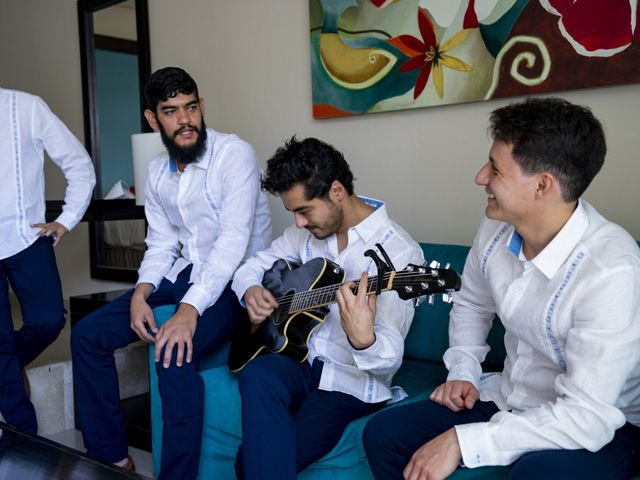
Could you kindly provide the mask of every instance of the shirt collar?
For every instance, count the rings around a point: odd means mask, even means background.
[[[388,216],[385,203],[382,201],[362,196],[358,196],[359,199],[374,210],[372,213],[359,223],[351,228],[366,242],[379,230],[380,226],[388,221]]]
[[[539,270],[549,279],[553,277],[575,248],[588,228],[589,222],[582,200],[579,200],[578,204],[575,210],[563,227],[547,246],[534,258],[531,261],[535,266]],[[521,255],[522,243],[522,238],[519,233],[514,231],[509,242],[509,249],[512,254],[520,259],[525,258]]]
[[[198,160],[190,164],[196,167],[206,170],[209,164],[209,159],[212,158],[213,151],[215,138],[215,132],[211,129],[207,129],[206,149],[204,153],[198,159]],[[169,157],[169,168],[170,172],[178,172],[177,162],[173,157]]]

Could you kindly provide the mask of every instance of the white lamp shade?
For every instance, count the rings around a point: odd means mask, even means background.
[[[144,205],[145,193],[144,193],[146,181],[148,173],[148,167],[151,160],[166,149],[163,143],[159,132],[154,132],[150,133],[142,133],[131,135],[134,173],[135,197],[136,205]]]

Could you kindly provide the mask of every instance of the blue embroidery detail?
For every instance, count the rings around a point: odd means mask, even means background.
[[[166,163],[161,165],[160,171],[157,176],[154,183],[153,190],[154,190],[157,197],[160,198],[159,185],[162,178],[164,174],[167,170],[167,165]],[[170,169],[171,161],[170,159],[169,165],[169,169]]]
[[[571,263],[570,267],[561,285],[554,295],[547,311],[545,319],[545,327],[546,333],[556,356],[557,361],[561,369],[566,372],[566,362],[562,353],[558,340],[553,332],[552,323],[553,317],[560,298],[574,274],[583,257],[585,256],[584,252],[579,252]]]
[[[207,166],[204,178],[204,185],[203,183],[204,188],[205,196],[209,205],[214,213],[214,214],[218,215],[218,211],[219,211],[209,190],[208,181],[208,176],[211,166],[213,159],[213,155],[214,149],[212,144],[211,148],[211,152]]]
[[[390,229],[385,235],[379,243],[382,245],[384,245],[387,240],[395,233],[393,229]]]
[[[169,160],[169,171],[173,173],[178,172],[178,169],[176,160],[174,158],[170,157]]]
[[[510,242],[508,247],[510,252],[517,258],[519,258],[520,253],[522,245],[522,238],[520,234],[516,231],[514,231]]]
[[[305,247],[305,253],[306,257],[303,262],[304,263],[305,263],[310,260],[311,260],[311,249],[312,235],[308,232]]]
[[[17,95],[14,91],[11,96],[11,115],[12,131],[14,147],[14,154],[16,181],[16,200],[18,212],[19,235],[26,246],[29,242],[25,229],[26,222],[25,221],[26,214],[24,209],[23,186],[21,172],[21,164],[20,160],[21,156],[18,124],[17,103]]]
[[[373,398],[373,378],[369,375],[367,376],[368,380],[368,385],[367,389],[368,391],[367,395],[368,403],[372,403],[371,402]]]
[[[488,248],[486,249],[481,265],[481,270],[482,274],[486,277],[486,267],[489,259],[497,243],[506,232],[511,226],[510,224],[505,224],[492,241]]]

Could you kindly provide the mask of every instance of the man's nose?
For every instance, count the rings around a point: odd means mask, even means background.
[[[190,123],[190,117],[187,111],[185,110],[179,110],[178,113],[178,123],[182,125],[185,125]]]
[[[490,166],[488,161],[478,172],[476,175],[475,180],[475,184],[483,186],[488,184],[488,174]]]
[[[297,228],[304,228],[308,223],[307,219],[302,215],[298,213],[294,214],[295,223]]]

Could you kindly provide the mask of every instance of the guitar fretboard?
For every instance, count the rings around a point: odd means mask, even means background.
[[[336,302],[336,295],[338,290],[343,284],[335,284],[304,292],[297,293],[293,295],[286,295],[277,299],[279,306],[279,310],[292,314],[316,308],[330,305]],[[373,276],[368,279],[366,293],[368,295],[375,292],[378,286],[378,276]],[[388,272],[383,275],[383,287],[380,291],[387,291],[389,288],[389,280],[395,276],[396,272]],[[354,284],[352,291],[356,292],[359,288],[360,284],[360,280],[350,282]]]

